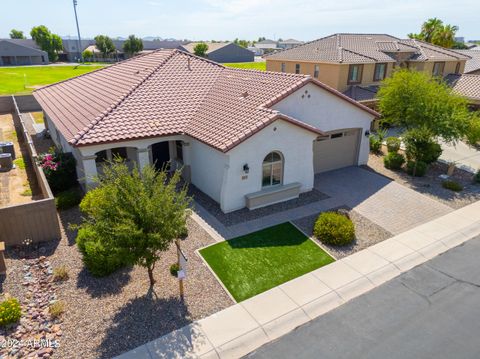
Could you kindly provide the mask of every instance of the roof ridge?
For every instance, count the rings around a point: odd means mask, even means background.
[[[430,46],[433,48],[430,50],[440,53],[454,57],[455,57],[458,59],[460,58],[456,56],[450,54],[447,52],[451,52],[457,55],[462,56],[466,56],[455,51],[454,50],[445,48],[428,42],[421,40],[413,39],[416,43],[417,41],[428,46]]]
[[[350,52],[359,56],[367,58],[376,61],[374,62],[378,62],[378,60],[374,58],[367,55],[362,54],[347,48],[343,48],[342,46],[342,50],[344,50]]]
[[[113,104],[109,106],[107,110],[93,120],[81,131],[77,133],[72,140],[68,142],[72,144],[76,144],[80,140],[97,124],[121,104],[129,96],[143,84],[149,78],[155,73],[168,61],[177,53],[180,51],[176,49],[172,49],[174,50],[169,50],[170,54],[162,61],[158,65],[154,67],[150,73],[143,77],[139,83],[131,87],[129,91],[122,96]],[[153,52],[165,51],[166,50],[160,49]]]

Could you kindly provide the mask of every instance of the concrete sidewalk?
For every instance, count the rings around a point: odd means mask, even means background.
[[[260,346],[285,334],[305,323],[368,291],[454,247],[480,234],[480,201],[414,228],[406,232],[300,277],[189,325],[121,355],[117,358],[237,358],[247,354]]]

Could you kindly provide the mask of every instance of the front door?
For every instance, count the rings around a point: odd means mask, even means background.
[[[157,170],[167,169],[168,171],[169,167],[170,156],[169,149],[169,142],[167,141],[163,141],[165,142],[160,142],[152,145],[152,156],[153,162]]]

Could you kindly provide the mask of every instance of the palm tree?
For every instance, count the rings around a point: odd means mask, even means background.
[[[424,22],[421,28],[421,34],[423,38],[422,40],[426,41],[427,42],[432,42],[435,32],[441,28],[443,28],[443,21],[437,18],[431,18]]]
[[[440,27],[433,33],[432,40],[431,42],[436,45],[441,46],[447,48],[452,48],[455,43],[455,35],[458,30],[458,27],[454,25],[446,25]]]

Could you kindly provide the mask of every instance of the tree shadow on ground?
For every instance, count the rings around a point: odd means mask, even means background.
[[[77,229],[73,228],[72,229],[72,225],[79,225],[82,220],[82,214],[78,206],[72,208],[67,210],[58,211],[59,218],[62,229],[62,234],[67,240],[69,246],[75,245],[75,241],[77,234]]]
[[[154,291],[151,290],[143,296],[133,299],[115,314],[113,321],[97,351],[99,358],[110,358],[135,348],[191,323],[188,309],[184,302],[178,297],[158,298]],[[182,330],[182,335],[178,336],[176,340],[168,340],[162,341],[161,352],[161,357],[184,357],[187,352],[191,347],[192,336],[197,335],[194,331],[187,330]]]
[[[127,285],[131,278],[131,272],[134,267],[124,267],[105,277],[94,277],[85,266],[84,266],[77,276],[77,287],[86,289],[86,291],[91,297],[96,298],[120,293],[125,285]]]

